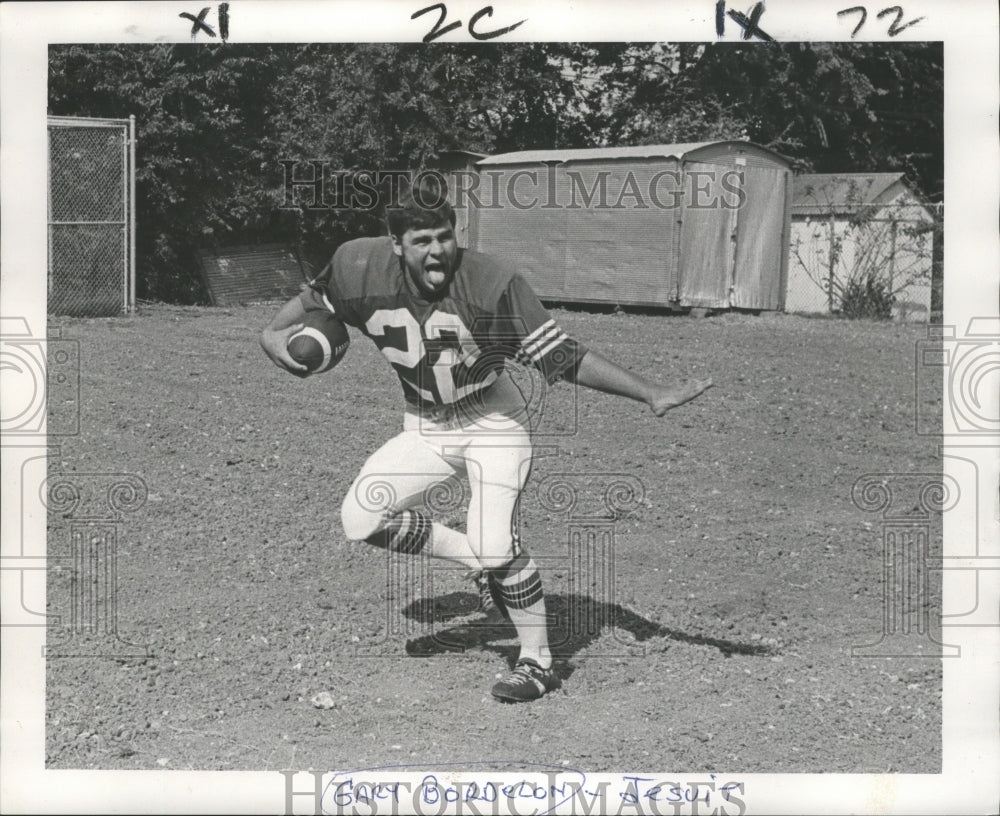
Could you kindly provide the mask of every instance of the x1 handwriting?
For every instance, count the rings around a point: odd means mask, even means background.
[[[212,7],[203,7],[197,16],[187,12],[180,13],[178,16],[192,21],[191,40],[195,40],[199,32],[203,31],[210,37],[215,38],[216,34],[214,29],[204,21]],[[229,3],[221,3],[218,7],[218,16],[219,34],[223,42],[228,41],[229,31]]]
[[[415,19],[429,12],[438,10],[439,16],[431,29],[422,39],[422,43],[428,43],[461,26],[462,22],[458,20],[444,25],[447,15],[447,9],[445,3],[437,3],[419,10],[411,15],[411,19]],[[523,24],[525,19],[505,27],[485,32],[478,31],[476,25],[484,16],[492,17],[494,11],[493,6],[485,6],[472,15],[468,24],[468,32],[474,39],[482,41],[494,39],[509,33]]]

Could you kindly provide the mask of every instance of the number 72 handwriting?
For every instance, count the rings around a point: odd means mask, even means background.
[[[890,14],[895,14],[895,18],[889,25],[887,32],[890,37],[894,37],[907,28],[920,22],[925,17],[918,17],[900,26],[900,24],[904,16],[904,12],[901,6],[893,6],[882,9],[877,15],[878,20]],[[836,12],[838,17],[850,14],[860,13],[861,17],[851,34],[852,40],[866,23],[868,13],[865,6],[856,6]]]

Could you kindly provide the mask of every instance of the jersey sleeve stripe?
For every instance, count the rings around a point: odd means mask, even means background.
[[[523,341],[521,346],[524,352],[529,355],[533,355],[538,349],[550,343],[553,338],[562,337],[566,336],[562,329],[553,324],[544,334],[531,342]]]
[[[555,338],[546,346],[534,353],[534,359],[541,359],[552,350],[568,340],[568,336],[564,333],[560,333],[560,335]]]
[[[324,304],[329,310],[331,313],[336,314],[336,310],[330,301],[325,291],[322,295],[322,299]]]
[[[553,337],[563,332],[558,326],[553,325],[544,333],[536,339],[530,342],[522,343],[527,353],[531,353],[535,350],[548,342]]]
[[[532,360],[539,359],[552,348],[568,339],[568,336],[561,329],[556,329],[555,331],[547,335],[534,344],[529,348],[522,349],[523,354],[528,358]]]
[[[554,327],[555,323],[554,319],[550,319],[544,323],[528,335],[522,340],[522,345],[526,346],[532,343],[535,339],[537,337],[544,332],[548,331],[550,327]]]

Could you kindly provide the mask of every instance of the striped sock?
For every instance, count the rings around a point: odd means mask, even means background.
[[[413,510],[404,510],[393,516],[387,523],[385,529],[387,536],[387,545],[390,550],[405,554],[415,555],[420,553],[429,539],[432,527],[430,519],[423,513]]]
[[[492,570],[499,587],[499,594],[517,631],[521,646],[520,658],[532,658],[543,668],[551,667],[551,656],[548,643],[546,613],[541,579],[534,561],[523,549],[508,566]]]

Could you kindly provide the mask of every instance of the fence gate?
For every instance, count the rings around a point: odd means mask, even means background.
[[[48,117],[48,313],[53,314],[88,316],[111,316],[133,311],[135,302],[135,209],[134,202],[135,119],[96,119],[69,117]]]

